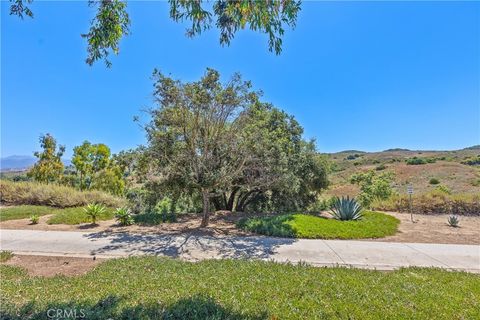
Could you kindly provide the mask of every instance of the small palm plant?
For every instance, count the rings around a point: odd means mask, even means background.
[[[115,212],[115,216],[117,220],[122,226],[126,226],[130,225],[134,223],[134,220],[131,213],[130,209],[129,209],[125,207],[121,208],[118,208]]]
[[[458,216],[457,216],[453,214],[448,217],[447,221],[449,225],[449,226],[454,227],[458,227],[459,225],[459,221]]]
[[[332,214],[335,219],[344,221],[351,220],[357,220],[362,218],[363,214],[363,210],[359,203],[354,198],[350,198],[348,197],[335,198],[331,208]]]
[[[38,224],[39,222],[39,216],[37,214],[33,214],[30,216],[30,220],[31,224]]]
[[[97,217],[105,212],[105,210],[106,210],[104,206],[100,204],[88,204],[86,208],[84,208],[85,213],[89,216],[92,222],[92,224],[96,224]]]

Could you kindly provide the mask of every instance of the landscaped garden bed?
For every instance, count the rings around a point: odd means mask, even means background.
[[[367,211],[360,220],[342,221],[323,216],[300,214],[291,214],[246,218],[239,221],[238,227],[244,230],[264,235],[282,237],[318,239],[350,239],[373,238],[379,238],[395,234],[400,221],[394,217],[383,213]]]

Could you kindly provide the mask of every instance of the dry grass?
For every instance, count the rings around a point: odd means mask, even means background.
[[[432,192],[420,195],[414,195],[412,198],[412,208],[414,212],[421,214],[446,214],[469,215],[480,216],[480,195],[468,194],[454,194],[452,195],[436,191],[432,191]],[[407,195],[394,195],[389,199],[384,201],[378,202],[373,205],[376,209],[381,210],[403,212],[409,212],[409,199]]]
[[[41,205],[62,208],[83,206],[90,203],[100,203],[110,207],[118,207],[125,204],[125,200],[116,197],[101,191],[79,191],[70,187],[51,184],[43,184],[31,182],[13,182],[4,180],[0,180],[0,196],[2,204],[7,205]]]
[[[439,180],[439,184],[449,189],[456,198],[448,200],[439,213],[446,213],[446,205],[463,206],[466,201],[468,207],[474,205],[473,210],[479,205],[475,203],[474,196],[480,194],[480,166],[471,166],[460,163],[466,158],[472,157],[480,153],[480,149],[465,149],[454,151],[413,151],[397,150],[369,153],[364,153],[357,151],[353,151],[330,154],[330,158],[334,164],[334,170],[329,176],[331,184],[324,197],[349,195],[347,196],[356,196],[359,192],[358,187],[350,184],[350,177],[355,173],[371,170],[375,170],[380,167],[385,167],[383,171],[389,171],[395,173],[395,181],[394,190],[401,195],[406,195],[407,184],[412,184],[416,197],[420,195],[428,195],[418,200],[419,206],[422,212],[428,213],[439,208],[438,202],[440,198],[432,199],[428,194],[432,193],[438,186],[429,183],[432,178]],[[405,160],[414,157],[436,159],[435,163],[429,163],[421,165],[406,165]],[[386,209],[404,211],[404,201],[402,196],[391,201],[397,203],[384,208]],[[357,158],[347,161],[347,157],[356,154]]]

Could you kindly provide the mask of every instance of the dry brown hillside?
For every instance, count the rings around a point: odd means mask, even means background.
[[[330,176],[331,185],[326,195],[356,195],[358,190],[356,186],[350,184],[349,179],[353,173],[370,170],[395,172],[395,187],[399,193],[405,193],[407,184],[412,183],[415,193],[420,194],[433,190],[440,185],[445,186],[454,194],[464,193],[473,194],[480,194],[480,165],[461,164],[467,159],[480,156],[480,145],[469,148],[453,151],[415,151],[396,149],[370,153],[353,150],[330,154],[328,155],[333,164]],[[432,163],[409,165],[406,161],[415,157]],[[439,184],[431,184],[430,179],[437,179]]]

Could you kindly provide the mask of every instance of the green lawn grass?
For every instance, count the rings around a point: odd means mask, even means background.
[[[83,207],[76,207],[74,208],[69,208],[61,209],[57,210],[53,216],[48,219],[47,224],[61,224],[74,225],[84,223],[91,222],[91,218],[86,214]],[[114,209],[107,208],[104,212],[97,217],[97,221],[105,220],[109,220],[114,218]]]
[[[3,250],[1,251],[0,252],[0,262],[5,262],[9,260],[13,257],[13,253],[11,251],[7,251]]]
[[[353,221],[342,221],[310,215],[300,214],[288,214],[276,216],[270,216],[250,218],[240,220],[237,226],[244,230],[260,234],[272,236],[317,239],[349,239],[372,238],[379,238],[395,234],[400,221],[394,217],[378,212],[373,212],[367,211],[361,220]]]
[[[1,285],[2,289],[0,312],[6,319],[44,319],[48,309],[76,309],[78,314],[82,309],[87,319],[315,319],[478,319],[480,315],[480,275],[431,269],[409,268],[391,272],[341,268],[318,268],[302,265],[288,265],[269,262],[235,260],[210,260],[194,263],[151,257],[136,258],[109,260],[84,276],[74,277],[57,276],[50,278],[28,276],[24,270],[8,266],[0,266]]]
[[[0,209],[0,221],[3,221],[21,219],[30,218],[31,215],[35,214],[39,216],[50,214],[54,213],[57,209],[55,208],[44,206],[24,205],[20,205],[22,206],[8,207]]]
[[[54,215],[47,220],[47,224],[67,224],[72,225],[89,222],[91,221],[84,211],[84,207],[62,208],[57,208],[45,206],[23,205],[21,206],[9,207],[0,209],[0,221],[30,218],[31,215],[35,214],[40,216],[50,214]],[[107,208],[105,212],[97,217],[97,221],[104,220],[114,219],[114,209]]]

